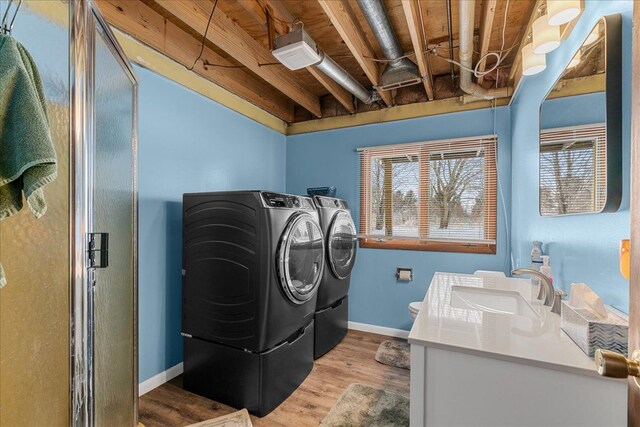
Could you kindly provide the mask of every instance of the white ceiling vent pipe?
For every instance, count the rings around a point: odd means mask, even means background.
[[[346,71],[324,52],[320,52],[322,57],[321,61],[315,64],[316,67],[339,84],[341,86],[352,94],[362,102],[366,104],[371,104],[379,98],[365,88]]]
[[[370,104],[380,99],[377,92],[369,91],[325,53],[319,50],[313,40],[302,28],[277,37],[275,41],[275,49],[272,53],[274,57],[291,70],[296,70],[311,66],[315,66],[325,74],[365,104]]]
[[[381,77],[381,83],[378,89],[385,90],[390,90],[405,86],[421,83],[422,79],[418,72],[417,65],[407,58],[406,58],[391,24],[382,0],[357,0],[362,11],[381,47],[383,54],[388,61],[385,69]]]
[[[512,91],[510,87],[486,89],[472,81],[472,72],[474,28],[475,0],[459,0],[459,55],[461,67],[460,68],[460,87],[468,96],[463,97],[464,103],[480,100],[489,100],[511,96]]]

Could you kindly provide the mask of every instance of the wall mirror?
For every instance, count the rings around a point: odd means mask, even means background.
[[[539,211],[542,216],[553,216],[617,211],[620,205],[622,192],[622,116],[621,18],[619,14],[601,18],[579,48],[541,104],[540,112],[539,165]]]

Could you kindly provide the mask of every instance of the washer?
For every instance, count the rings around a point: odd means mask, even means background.
[[[316,209],[312,198],[260,191],[225,192],[185,194],[183,198],[183,256],[182,331],[184,338],[184,388],[234,407],[245,407],[262,417],[279,405],[305,378],[313,366],[313,346],[314,318],[317,294],[324,269],[325,247]]]
[[[343,339],[347,332],[348,318],[348,295],[351,272],[355,262],[357,249],[356,229],[347,202],[341,199],[319,196],[314,196],[319,215],[320,225],[325,237],[326,261],[323,276],[318,293],[315,317],[315,344],[314,357],[318,358],[333,348]]]

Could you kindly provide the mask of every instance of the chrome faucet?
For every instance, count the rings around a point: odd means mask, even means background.
[[[541,291],[538,296],[538,299],[543,299],[543,304],[551,307],[551,312],[560,315],[561,307],[562,293],[558,292],[557,296],[553,285],[547,276],[535,270],[527,268],[520,268],[512,271],[512,275],[527,275],[534,276],[540,279]]]

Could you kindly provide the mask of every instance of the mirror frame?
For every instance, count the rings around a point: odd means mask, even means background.
[[[550,215],[542,215],[540,208],[541,187],[540,182],[541,159],[540,152],[540,135],[543,130],[542,121],[542,109],[544,103],[564,74],[566,66],[542,100],[539,111],[538,152],[538,213],[543,217],[548,217],[595,214],[600,213],[615,212],[619,210],[622,200],[623,185],[622,120],[622,18],[620,14],[603,16],[595,23],[594,27],[602,22],[604,26],[605,65],[606,69],[605,82],[605,121],[607,141],[606,153],[607,168],[606,172],[607,184],[606,198],[604,206],[600,211]],[[573,57],[582,46],[582,43],[575,51],[569,60]]]

